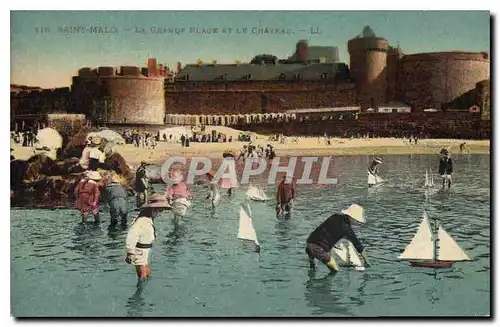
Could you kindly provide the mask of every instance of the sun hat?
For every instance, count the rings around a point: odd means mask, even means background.
[[[141,208],[169,208],[172,206],[166,201],[156,201],[154,202],[150,202],[142,206]]]
[[[149,202],[159,202],[166,201],[166,195],[164,194],[155,194],[148,198]]]
[[[361,206],[356,204],[352,204],[348,209],[340,211],[343,213],[349,216],[356,221],[360,223],[365,223],[366,221],[364,215],[364,210]]]
[[[102,177],[101,176],[99,172],[95,171],[87,171],[86,173],[86,177],[92,180],[101,180]]]

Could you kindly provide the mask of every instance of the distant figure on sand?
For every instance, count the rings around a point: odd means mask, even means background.
[[[125,260],[128,264],[132,264],[135,266],[138,279],[140,281],[147,279],[151,273],[151,270],[149,266],[149,257],[152,244],[155,239],[155,233],[154,220],[160,213],[162,211],[169,207],[168,203],[165,201],[155,201],[142,206],[138,217],[133,222],[129,230],[126,240],[126,250],[127,254]]]
[[[174,223],[179,226],[181,218],[185,216],[191,204],[190,200],[192,196],[185,182],[183,182],[183,176],[181,170],[173,170],[169,177],[171,181],[171,185],[167,186],[166,195],[167,202],[172,206],[172,210],[174,215]]]
[[[444,189],[446,182],[447,180],[448,182],[448,187],[451,187],[451,178],[453,171],[453,164],[450,153],[447,149],[442,149],[440,153],[441,155],[440,161],[439,164],[439,169],[438,171],[442,178],[442,185]]]
[[[76,199],[75,207],[81,212],[82,218],[82,223],[86,223],[86,217],[90,210],[93,214],[95,223],[100,223],[99,214],[99,201],[100,193],[98,181],[102,180],[99,172],[93,171],[88,171],[84,173],[84,176],[75,189],[75,193]]]
[[[378,175],[378,165],[383,163],[381,159],[377,157],[372,162],[368,169],[368,186],[372,186],[381,182],[382,180]]]
[[[357,252],[360,253],[366,266],[369,266],[366,250],[356,236],[351,225],[351,221],[361,224],[365,224],[364,209],[360,206],[354,203],[346,210],[342,210],[340,214],[334,214],[325,221],[311,233],[307,240],[306,252],[309,257],[310,268],[315,270],[315,264],[314,259],[318,259],[329,268],[331,272],[337,272],[339,269],[335,261],[330,252],[335,245],[340,239],[345,238],[353,244]]]
[[[128,207],[127,202],[127,193],[125,189],[121,184],[118,175],[112,171],[110,181],[106,188],[107,198],[110,210],[111,224],[113,226],[117,224],[119,217],[123,226],[127,224]]]
[[[146,175],[146,167],[147,163],[143,161],[142,161],[136,172],[135,188],[137,200],[137,207],[140,207],[145,204],[148,200],[148,181]]]
[[[286,178],[286,174],[282,180],[277,189],[276,196],[276,212],[277,218],[284,216],[285,219],[289,219],[290,217],[293,200],[295,196],[295,187],[293,183],[287,183]]]

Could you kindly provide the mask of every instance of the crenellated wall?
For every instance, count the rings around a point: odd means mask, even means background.
[[[356,92],[352,84],[325,82],[280,82],[276,81],[260,82],[254,82],[206,83],[200,82],[184,82],[167,85],[165,93],[167,114],[237,114],[278,112],[291,109],[304,108],[337,107],[342,107],[354,105],[356,101]]]

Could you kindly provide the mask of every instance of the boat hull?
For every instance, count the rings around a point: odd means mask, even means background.
[[[410,266],[419,267],[438,268],[448,268],[452,266],[453,262],[451,261],[410,261]]]

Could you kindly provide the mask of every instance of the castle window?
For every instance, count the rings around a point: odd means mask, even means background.
[[[252,74],[248,74],[247,76],[247,80],[251,80],[252,78]]]
[[[326,78],[327,80],[327,73],[322,73],[321,75],[321,79],[325,80]]]
[[[281,80],[285,80],[286,77],[284,73],[282,73],[279,75],[279,79]]]
[[[190,78],[189,74],[186,74],[185,76],[185,80],[188,81]]]
[[[301,80],[302,79],[302,75],[300,73],[296,73],[295,75],[295,79],[297,80]]]

